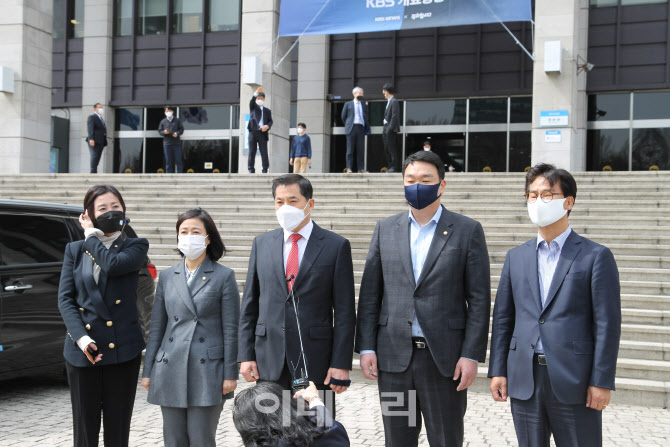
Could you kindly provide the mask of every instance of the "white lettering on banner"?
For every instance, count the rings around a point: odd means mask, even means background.
[[[394,0],[367,0],[366,3],[366,8],[374,8],[393,7],[394,5]]]
[[[429,13],[419,13],[411,14],[411,18],[412,20],[419,19],[428,18],[432,16],[432,13],[428,12]]]

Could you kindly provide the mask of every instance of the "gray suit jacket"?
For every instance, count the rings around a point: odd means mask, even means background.
[[[490,313],[490,275],[489,260],[483,229],[477,221],[444,209],[418,281],[414,279],[410,248],[408,211],[379,221],[374,231],[360,289],[356,351],[373,350],[377,353],[379,370],[389,372],[403,372],[409,366],[413,350],[412,339],[412,321],[415,313],[441,375],[452,378],[458,358],[463,357],[483,362],[486,354]]]
[[[315,223],[296,277],[293,288],[299,307],[299,320],[308,367],[309,379],[319,385],[324,383],[329,367],[351,370],[352,365],[354,336],[356,321],[354,279],[350,244],[348,240],[330,231],[322,229]],[[256,361],[261,379],[275,381],[279,379],[285,364],[297,360],[300,353],[295,311],[287,298],[288,293],[283,260],[284,231],[280,228],[256,237],[253,242],[243,299],[239,331],[239,361]]]
[[[157,287],[147,348],[145,357],[143,377],[151,377],[148,403],[171,407],[204,406],[216,405],[222,401],[223,379],[238,380],[237,351],[237,333],[239,314],[239,290],[232,270],[206,258],[188,286],[186,281],[183,261],[161,273]]]
[[[345,134],[349,135],[352,131],[354,123],[355,115],[355,106],[354,99],[345,103],[341,114],[341,118],[345,125]],[[361,103],[362,108],[362,112],[366,134],[369,134],[370,130],[370,126],[368,117],[368,113],[367,104],[364,102]]]
[[[541,300],[538,273],[536,238],[509,251],[506,258],[497,292],[494,310],[489,371],[489,377],[503,376],[508,378],[508,396],[526,401],[533,395],[534,385],[532,358],[537,340],[541,336],[553,391],[558,399],[565,404],[585,404],[588,386],[614,389],[615,373],[621,329],[620,291],[618,271],[613,255],[609,249],[580,236],[572,231],[562,250],[544,307]]]

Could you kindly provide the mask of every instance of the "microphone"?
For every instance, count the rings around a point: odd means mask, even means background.
[[[307,368],[307,362],[305,354],[298,313],[298,309],[294,292],[296,288],[292,287],[288,293],[285,302],[291,299],[295,315],[300,345],[300,353],[297,365],[294,366],[291,360],[291,365],[293,368],[291,387],[294,394],[298,391],[309,387],[309,384]],[[300,372],[300,376],[296,378],[296,371],[301,359],[303,363],[304,367]],[[285,279],[288,285],[293,279],[294,281],[295,275],[292,274]]]

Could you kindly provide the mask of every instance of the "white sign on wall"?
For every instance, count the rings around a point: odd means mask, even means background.
[[[561,135],[561,131],[555,130],[557,131],[546,131],[545,134],[545,143],[560,143],[561,141],[562,136]]]
[[[539,124],[540,127],[567,127],[569,124],[569,112],[566,110],[554,110],[552,111],[540,111],[540,115]]]

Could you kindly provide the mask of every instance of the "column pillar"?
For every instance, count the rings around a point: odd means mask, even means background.
[[[242,29],[241,44],[242,72],[244,68],[244,57],[251,56],[261,58],[263,65],[263,88],[266,96],[265,105],[272,110],[273,124],[268,145],[268,152],[270,164],[269,173],[287,173],[289,154],[290,90],[291,68],[291,57],[287,57],[277,69],[273,70],[273,64],[286,54],[291,45],[290,38],[280,38],[276,43],[272,43],[277,36],[279,21],[279,1],[271,0],[242,0]],[[244,149],[247,145],[245,138],[245,117],[249,112],[249,102],[258,85],[245,85],[240,81],[240,151],[238,168],[240,173],[248,173],[248,152]],[[257,173],[261,173],[261,160],[260,153],[256,152],[255,169]]]
[[[48,173],[50,164],[51,95],[52,81],[52,2],[33,2],[17,0],[3,2],[0,18],[0,66],[8,67],[14,74],[13,92],[0,92],[0,173],[7,174],[32,173]]]
[[[329,35],[309,35],[300,38],[300,50],[298,66],[298,82],[297,93],[298,97],[297,112],[297,122],[304,122],[307,126],[307,133],[310,137],[312,145],[312,173],[330,172],[330,140],[331,130],[330,119],[331,111],[330,104],[326,99],[328,88]]]
[[[108,0],[85,0],[84,23],[83,66],[82,89],[81,138],[78,153],[74,155],[80,157],[80,173],[89,173],[90,159],[88,145],[85,140],[87,136],[87,119],[93,112],[94,103],[102,103],[104,110],[104,118],[107,128],[108,144],[104,151],[98,168],[98,172],[112,173],[113,169],[114,125],[114,111],[108,104],[111,98],[112,76],[113,2]]]
[[[558,2],[550,0],[537,0],[535,4],[535,60],[533,78],[533,119],[532,142],[532,164],[543,162],[551,163],[571,171],[584,171],[586,167],[586,108],[587,104],[586,85],[587,72],[578,73],[577,60],[579,55],[580,64],[587,60],[588,40],[588,24],[589,2],[585,0],[565,0]],[[560,73],[548,73],[544,71],[546,41],[560,41],[562,49],[562,68]],[[540,127],[540,112],[566,110],[569,114],[568,127]],[[561,131],[560,142],[545,142],[546,131]]]

